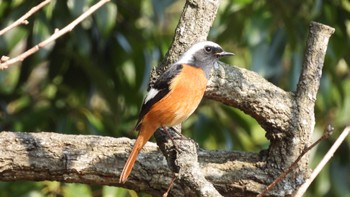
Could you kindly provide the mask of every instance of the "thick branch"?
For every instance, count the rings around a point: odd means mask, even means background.
[[[207,97],[238,108],[255,118],[259,123],[267,132],[266,136],[271,141],[266,160],[271,169],[279,169],[282,171],[290,165],[310,142],[310,137],[314,128],[315,123],[314,116],[314,105],[320,81],[326,49],[330,37],[334,31],[333,28],[317,23],[311,22],[304,63],[296,94],[286,92],[268,82],[264,79],[253,72],[235,67],[231,67],[227,65],[218,65],[214,70],[212,78],[206,92]],[[308,176],[308,160],[308,156],[299,163],[299,168],[292,173],[284,183],[284,187],[275,189],[292,193],[290,188],[294,188],[301,184]],[[276,171],[267,172],[274,177],[277,177],[280,173],[274,174]]]
[[[255,118],[264,129],[268,132],[281,131],[285,131],[289,129],[291,124],[290,118],[293,112],[293,107],[295,106],[293,94],[289,92],[286,92],[278,87],[269,82],[254,72],[241,68],[220,63],[213,69],[212,76],[207,87],[205,97],[209,98],[240,109]]]
[[[212,76],[206,91],[206,97],[240,109],[255,118],[266,131],[271,135],[280,131],[288,131],[297,123],[293,118],[298,108],[302,108],[312,114],[306,115],[314,117],[313,110],[322,71],[323,63],[329,38],[334,31],[333,28],[318,23],[312,22],[310,26],[310,33],[308,39],[304,64],[300,80],[298,84],[297,97],[296,100],[293,92],[286,92],[272,84],[254,72],[245,69],[222,64],[217,65],[213,70]],[[282,138],[282,136],[272,136],[269,138]],[[285,132],[277,135],[286,135],[289,133]],[[314,124],[310,126],[312,129]],[[301,118],[305,117],[302,114]]]
[[[187,0],[175,31],[174,37],[171,45],[163,60],[157,68],[152,72],[151,81],[151,85],[156,80],[161,73],[162,73],[172,64],[178,59],[180,55],[192,45],[197,42],[201,41],[206,40],[211,26],[216,16],[217,11],[221,1],[219,0]]]
[[[76,135],[68,135],[53,133],[34,133],[8,132],[2,131],[0,135],[0,181],[30,180],[37,181],[48,180],[64,182],[70,182],[100,185],[106,185],[123,186],[118,183],[118,179],[129,151],[131,150],[134,141],[124,138],[118,138]],[[269,179],[263,170],[264,165],[258,154],[221,151],[208,151],[200,150],[198,154],[198,168],[190,174],[201,174],[213,183],[216,189],[224,196],[252,196],[265,187],[264,183]],[[139,156],[129,180],[123,187],[145,192],[158,196],[162,195],[166,190],[173,176],[167,165],[164,157],[154,143],[147,143]],[[176,181],[171,191],[172,196],[191,196],[196,195],[186,181]]]
[[[294,133],[301,141],[305,141],[307,146],[310,141],[309,137],[310,138],[314,128],[315,124],[314,108],[317,94],[319,87],[322,74],[322,69],[324,65],[324,61],[328,43],[330,36],[334,33],[335,29],[331,27],[319,23],[313,22],[310,25],[310,27],[305,54],[299,81],[297,86],[296,97],[296,102],[298,110],[298,114],[295,114],[294,116],[296,124],[294,125],[299,127],[297,131],[299,131]]]
[[[180,167],[179,178],[171,192],[175,196],[179,194],[202,194],[206,192],[201,189],[209,184],[205,179],[210,181],[221,195],[247,196],[259,192],[276,177],[279,175],[280,171],[290,164],[309,142],[309,136],[314,126],[307,125],[313,116],[313,106],[306,111],[298,107],[306,104],[299,99],[309,99],[305,102],[314,102],[314,94],[304,96],[298,92],[296,97],[291,93],[286,93],[250,71],[225,65],[221,65],[215,68],[213,77],[207,91],[207,96],[239,108],[256,118],[265,129],[271,126],[272,130],[267,130],[267,135],[271,141],[270,149],[263,154],[245,153],[231,153],[220,151],[198,151],[198,160],[186,160],[181,155],[183,151],[176,153],[174,166]],[[66,182],[75,182],[91,184],[116,185],[119,174],[127,156],[126,152],[130,150],[133,143],[129,140],[89,136],[73,136],[48,133],[13,133],[1,132],[0,137],[0,179],[4,181],[21,180],[54,180]],[[152,143],[148,143],[135,166],[130,178],[125,187],[158,195],[165,192],[173,176],[164,158]],[[322,41],[321,44],[310,38],[316,50],[309,55],[316,55],[315,65],[310,65],[314,70],[313,75],[306,74],[308,80],[318,80],[303,85],[313,85],[311,92],[317,92],[319,81],[319,75],[314,79],[309,77],[321,72],[323,62],[318,59],[324,57],[325,49],[330,33],[325,33],[321,29],[314,31],[311,26],[310,36],[315,36]],[[306,158],[300,165],[299,169],[283,181],[283,185],[270,192],[270,195],[282,195],[290,194],[306,179],[308,167]],[[179,147],[186,147],[185,140],[176,140]],[[192,175],[199,178],[193,181]],[[194,191],[192,186],[199,187]],[[301,82],[305,78],[302,73]],[[299,86],[297,91],[302,91]],[[188,151],[195,154],[195,151]],[[194,174],[203,174],[199,176]]]
[[[196,195],[219,196],[214,187],[223,195],[246,196],[258,192],[262,189],[300,154],[303,149],[308,143],[315,123],[313,109],[320,80],[327,43],[334,29],[315,23],[311,23],[310,30],[303,68],[296,94],[285,92],[252,72],[242,69],[225,65],[218,65],[215,69],[206,93],[207,97],[238,108],[254,117],[267,132],[267,137],[272,141],[267,154],[257,154],[198,151],[199,158],[197,162],[195,142],[177,140],[179,148],[189,146],[191,151],[176,151],[174,159],[168,157],[169,166],[179,167],[179,175],[171,194],[175,196],[182,194]],[[1,132],[0,137],[0,180],[6,181],[19,180],[55,180],[65,182],[77,182],[91,184],[116,185],[119,174],[127,155],[125,154],[132,144],[130,140],[88,136],[71,136],[48,133],[13,133]],[[172,45],[160,67],[152,75],[152,81],[182,54],[193,43],[201,40],[205,40],[215,16],[220,1],[188,0],[186,4],[178,26]],[[166,162],[153,143],[149,143],[145,148],[145,154],[141,154],[129,180],[124,186],[139,191],[160,195],[165,192],[173,176],[172,172],[168,170]],[[0,64],[0,68],[4,68],[8,65],[22,60],[70,30],[91,12],[87,12],[67,26],[33,48],[17,57]],[[281,195],[290,194],[305,178],[308,158],[300,164],[300,168],[284,182],[284,186],[272,191],[271,195]],[[102,0],[93,8],[96,9],[109,0]],[[166,148],[162,151],[168,156]]]
[[[206,40],[208,34],[216,15],[221,0],[213,0],[209,1],[205,0],[187,0],[185,5],[177,27],[175,33],[173,41],[165,57],[160,65],[155,69],[151,73],[150,85],[152,85],[161,73],[162,73],[173,63],[179,58],[179,56],[193,44],[199,41]],[[198,171],[199,169],[197,158],[196,144],[192,141],[186,141],[176,140],[178,144],[180,144],[185,147],[192,147],[186,150],[192,150],[190,151],[178,151],[174,152],[171,148],[172,142],[169,138],[156,134],[155,136],[162,151],[167,157],[168,165],[172,167],[173,171],[176,172],[180,169],[178,179],[191,188],[190,190],[195,191],[198,196],[220,196],[211,183],[206,180],[204,175]],[[170,158],[169,155],[173,155]]]
[[[315,101],[321,78],[322,74],[322,70],[325,56],[330,36],[335,32],[334,28],[315,22],[311,22],[310,27],[304,59],[302,70],[298,84],[296,93],[298,101],[302,107],[313,110]]]

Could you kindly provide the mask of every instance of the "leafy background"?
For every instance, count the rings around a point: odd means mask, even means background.
[[[139,107],[146,91],[150,70],[162,59],[170,44],[185,1],[161,0],[127,1],[113,1],[104,6],[72,31],[44,49],[6,70],[0,71],[0,129],[15,131],[48,131],[62,133],[122,137],[136,137],[136,133],[131,131],[137,118]],[[314,168],[345,126],[350,123],[350,39],[350,3],[346,0],[307,0],[303,1],[253,0],[238,0],[234,1],[222,1],[217,17],[208,39],[220,43],[224,49],[234,52],[237,56],[223,60],[228,63],[254,70],[276,85],[288,91],[295,91],[301,67],[308,27],[312,20],[333,26],[336,30],[329,43],[321,84],[316,103],[316,125],[314,139],[318,138],[329,122],[335,127],[335,132],[331,138],[321,143],[312,153],[310,166]],[[240,111],[209,100],[204,100],[194,115],[184,123],[184,134],[194,139],[204,148],[257,152],[269,146],[265,137],[265,133],[255,120]],[[7,55],[13,57],[48,37],[57,28],[62,28],[95,2],[91,0],[54,1],[28,19],[30,24],[20,26],[0,37],[0,55]],[[147,194],[138,194],[132,191],[114,187],[46,182],[0,182],[0,196],[125,196],[147,196]],[[349,136],[309,189],[306,196],[350,196],[350,141]],[[4,28],[39,2],[20,0],[10,1],[0,0],[0,28]]]

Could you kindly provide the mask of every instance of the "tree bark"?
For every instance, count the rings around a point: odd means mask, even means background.
[[[163,60],[157,68],[152,71],[151,75],[150,84],[152,85],[161,73],[163,73],[169,66],[177,61],[180,55],[184,53],[190,46],[197,42],[206,40],[211,26],[215,19],[216,15],[218,9],[220,4],[220,0],[187,0],[175,31],[174,37],[171,45]]]
[[[226,196],[246,196],[255,195],[276,178],[282,170],[287,168],[304,147],[310,143],[310,138],[314,125],[314,114],[313,110],[322,70],[324,56],[329,38],[335,30],[327,26],[316,23],[311,23],[305,61],[296,93],[287,93],[271,84],[258,75],[248,70],[221,64],[216,67],[207,90],[207,97],[220,101],[230,106],[234,106],[255,117],[266,130],[268,139],[272,142],[269,149],[260,153],[247,153],[198,150],[198,161],[197,156],[197,148],[192,146],[186,149],[192,158],[180,156],[185,151],[176,151],[174,161],[179,170],[179,174],[184,177],[176,181],[174,187],[171,191],[171,195],[176,196],[182,194],[208,196],[216,191],[207,192],[206,188],[212,188],[203,179],[209,180],[220,194]],[[107,137],[89,136],[77,136],[49,133],[19,133],[2,131],[0,135],[0,181],[29,180],[37,181],[44,180],[51,180],[103,185],[118,185],[118,177],[129,151],[133,145],[133,141],[125,138],[116,139]],[[147,192],[158,196],[165,192],[171,179],[174,175],[167,166],[166,160],[160,153],[154,143],[148,143],[140,155],[128,182],[122,186],[139,191]],[[272,191],[270,195],[283,196],[292,193],[308,176],[307,169],[308,158],[302,161],[297,170]],[[188,145],[189,140],[176,140],[180,148]],[[189,170],[180,171],[184,168]],[[198,181],[189,181],[193,179]]]
[[[176,180],[170,194],[173,196],[186,195],[209,196],[217,192],[224,196],[254,196],[276,178],[282,170],[287,168],[304,147],[310,143],[310,138],[314,125],[314,114],[313,109],[322,69],[323,62],[328,40],[334,30],[327,26],[312,22],[308,39],[308,47],[305,57],[305,61],[296,93],[288,93],[276,87],[258,75],[250,71],[236,67],[220,64],[214,69],[212,78],[207,91],[207,97],[220,101],[230,106],[234,106],[255,117],[262,126],[266,129],[267,135],[271,142],[269,149],[260,153],[251,153],[220,151],[208,151],[191,146],[186,143],[195,144],[189,140],[176,140],[179,147],[184,147],[185,150],[175,151],[174,165],[179,171],[180,178]],[[154,143],[149,142],[142,151],[138,159],[128,182],[124,185],[118,184],[118,177],[134,141],[126,138],[116,138],[96,136],[68,135],[52,133],[32,133],[10,132],[2,131],[0,135],[0,181],[31,180],[35,181],[50,180],[91,184],[121,186],[159,196],[165,192],[174,174],[169,168],[166,160]],[[308,157],[301,162],[298,169],[268,194],[271,196],[282,196],[290,194],[307,178]],[[192,155],[191,159],[182,156],[183,152]],[[206,191],[212,187],[217,191]],[[207,180],[210,184],[202,181]]]
[[[173,151],[171,141],[164,137],[162,132],[157,132],[156,138],[159,146],[166,158],[160,152],[154,143],[148,143],[139,156],[128,182],[123,185],[118,184],[118,178],[129,152],[133,145],[133,140],[122,138],[117,139],[108,137],[92,136],[67,135],[51,133],[32,133],[0,132],[0,181],[31,180],[35,181],[48,180],[103,185],[112,185],[125,187],[159,196],[165,192],[175,172],[178,178],[169,195],[176,196],[188,195],[205,196],[254,196],[262,190],[290,165],[309,142],[315,124],[314,115],[314,105],[320,81],[325,54],[329,38],[335,29],[313,22],[310,27],[304,64],[296,92],[286,92],[270,83],[255,73],[244,69],[219,63],[214,69],[206,93],[206,97],[240,109],[255,118],[258,122],[267,132],[266,136],[271,142],[268,150],[260,153],[250,153],[219,151],[207,151],[199,149],[193,141],[189,140],[176,139],[177,146],[186,148]],[[152,73],[151,83],[193,43],[201,40],[205,40],[216,14],[220,1],[188,0],[186,4],[177,29],[172,45],[160,67]],[[269,193],[270,196],[284,196],[292,193],[308,177],[308,157],[301,161],[298,168]]]
[[[117,138],[82,135],[71,135],[43,132],[38,133],[14,132],[1,131],[0,136],[0,181],[12,181],[23,180],[40,181],[47,180],[73,183],[120,186],[135,190],[149,193],[156,196],[160,196],[167,190],[173,175],[167,165],[166,160],[155,143],[148,142],[140,154],[128,181],[124,184],[119,184],[119,175],[135,140],[124,138]],[[261,190],[265,185],[260,183],[269,176],[260,168],[264,165],[260,160],[260,154],[235,152],[198,150],[198,171],[194,171],[193,174],[206,177],[222,195],[227,196],[238,194],[246,196]],[[171,191],[171,196],[194,196],[198,195],[192,186],[180,181],[176,181]]]
[[[150,87],[158,77],[162,73],[172,64],[178,59],[180,55],[196,42],[206,40],[208,34],[216,15],[221,0],[213,0],[209,1],[205,0],[187,0],[175,31],[174,39],[164,59],[158,67],[152,71],[150,81]],[[172,132],[173,137],[175,140],[172,140],[160,130],[155,133],[155,137],[161,150],[166,157],[168,165],[173,172],[177,173],[177,179],[185,185],[198,196],[221,196],[219,192],[214,188],[213,184],[208,181],[202,173],[200,173],[200,168],[197,157],[197,144],[191,140],[181,140],[177,134],[177,133],[181,133],[181,125],[172,128],[178,132]],[[179,146],[184,147],[179,150],[174,150],[173,141]]]

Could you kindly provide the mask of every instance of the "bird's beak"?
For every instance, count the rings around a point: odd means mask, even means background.
[[[222,51],[223,52],[216,53],[216,56],[220,58],[220,57],[231,56],[235,55],[235,54],[230,52]]]

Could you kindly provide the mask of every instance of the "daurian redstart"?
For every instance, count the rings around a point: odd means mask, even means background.
[[[136,159],[139,153],[142,148],[158,128],[163,127],[170,127],[181,123],[189,117],[198,106],[204,94],[212,66],[222,57],[234,55],[234,53],[226,52],[216,43],[208,41],[204,41],[195,44],[181,56],[179,60],[168,68],[157,80],[152,88],[150,88],[144,100],[135,129],[139,132],[137,139],[121,174],[119,182],[124,184],[130,174]]]

